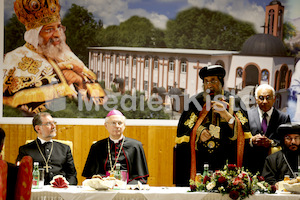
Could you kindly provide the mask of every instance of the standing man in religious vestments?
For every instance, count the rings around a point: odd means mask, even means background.
[[[246,108],[241,99],[237,96],[233,96],[227,91],[223,91],[225,71],[223,67],[219,65],[211,65],[213,66],[203,67],[198,74],[203,81],[203,87],[204,91],[191,98],[188,109],[183,112],[179,120],[177,132],[175,154],[175,178],[174,183],[178,186],[188,186],[190,179],[194,180],[197,172],[203,173],[203,164],[208,163],[210,170],[215,170],[222,169],[226,163],[235,163],[240,167],[242,166],[244,147],[246,144],[245,140],[251,137],[249,130]]]
[[[147,179],[149,175],[146,159],[143,148],[142,143],[136,140],[131,138],[125,137],[123,133],[125,129],[125,122],[126,118],[120,111],[116,110],[111,110],[107,115],[105,119],[105,127],[109,133],[109,137],[101,140],[92,145],[88,156],[85,165],[82,175],[87,178],[90,178],[94,175],[108,176],[113,174],[117,163],[121,163],[121,170],[127,170],[128,174],[128,184],[135,184],[139,181],[142,183],[147,183]]]
[[[298,170],[300,166],[300,151],[299,147],[300,143],[300,124],[296,124],[286,123],[288,124],[283,124],[279,126],[278,131],[279,136],[280,134],[280,143],[282,147],[282,150],[277,152],[270,155],[266,158],[262,174],[268,183],[274,185],[274,184],[278,186],[276,183],[283,180],[285,175],[289,175],[290,179],[297,178],[298,174]]]
[[[56,123],[50,114],[46,112],[41,112],[34,116],[33,121],[33,127],[37,134],[37,139],[29,143],[19,147],[19,154],[16,161],[20,161],[24,156],[31,156],[34,162],[39,162],[39,168],[45,168],[45,185],[49,184],[53,177],[57,175],[63,175],[66,179],[71,185],[77,185],[77,173],[75,167],[71,150],[69,146],[52,140],[52,138],[56,136]]]
[[[253,108],[248,111],[248,116],[250,129],[253,136],[250,140],[250,147],[245,153],[248,159],[245,162],[245,166],[254,174],[258,172],[262,173],[262,171],[266,157],[275,149],[279,147],[280,137],[276,132],[279,125],[284,124],[290,122],[290,117],[286,114],[273,107],[276,99],[275,96],[275,91],[273,87],[267,84],[262,84],[256,88],[255,92],[255,96],[256,100],[258,106]]]
[[[96,75],[86,67],[82,61],[74,54],[66,43],[66,38],[65,34],[66,28],[61,24],[59,0],[48,1],[42,0],[34,0],[30,1],[16,0],[14,4],[14,9],[19,21],[25,25],[26,29],[24,36],[26,43],[25,45],[5,54],[3,66],[4,75],[3,84],[3,104],[16,108],[18,108],[28,115],[33,115],[38,112],[45,111],[50,108],[57,109],[60,104],[60,109],[64,109],[65,97],[86,99],[93,100],[95,104],[103,104],[105,93],[99,84],[96,79]]]

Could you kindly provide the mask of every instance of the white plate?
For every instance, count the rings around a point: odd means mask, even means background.
[[[90,179],[87,179],[83,181],[82,185],[84,186],[88,186],[96,190],[105,190],[112,189],[115,183],[115,181],[113,180],[101,180],[98,178],[94,178]]]

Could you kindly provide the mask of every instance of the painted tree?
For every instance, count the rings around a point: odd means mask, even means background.
[[[172,48],[180,48],[203,49],[211,49],[234,50],[239,50],[246,39],[255,33],[253,25],[247,22],[240,21],[227,14],[221,12],[208,10],[209,9],[190,8],[190,9],[179,12],[174,20],[169,20],[167,23],[167,29],[165,32],[165,40],[167,47]]]
[[[67,27],[66,33],[67,43],[70,47],[73,52],[86,64],[88,63],[88,52],[87,47],[98,46],[97,35],[102,29],[102,22],[100,19],[98,22],[94,19],[93,14],[83,7],[75,4],[72,4],[71,8],[67,12],[63,18],[62,24]]]
[[[18,47],[25,45],[24,34],[26,30],[24,25],[20,22],[15,14],[14,13],[10,19],[9,19],[4,28],[4,45],[5,43],[4,52],[6,53],[11,51],[17,48]]]

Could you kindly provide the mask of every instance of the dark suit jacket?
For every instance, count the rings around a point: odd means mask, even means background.
[[[18,170],[18,166],[14,165],[16,164],[9,163],[7,162],[8,167],[7,182],[7,195],[6,199],[9,200],[15,199],[14,198],[15,194],[15,190],[17,178]]]
[[[268,156],[269,148],[254,146],[249,149],[245,149],[245,158],[244,162],[246,167],[251,171],[255,174],[258,170],[261,174],[265,160],[265,158]],[[290,122],[290,116],[274,108],[271,116],[270,119],[267,130],[265,134],[268,138],[273,140],[277,143],[281,142],[280,141],[280,137],[276,132],[277,128],[282,124]],[[250,130],[253,136],[257,134],[261,133],[261,125],[260,118],[258,110],[258,107],[257,107],[250,109],[248,112],[248,118],[249,122]]]
[[[74,163],[70,147],[67,145],[54,141],[53,142],[53,151],[49,160],[48,164],[52,167],[49,171],[49,173],[45,173],[45,185],[49,184],[53,177],[57,175],[63,175],[71,185],[77,185],[77,174]],[[16,161],[21,161],[22,157],[28,155],[32,157],[34,162],[39,162],[39,169],[46,165],[44,160],[39,151],[35,140],[32,142],[24,145],[19,148],[19,154]],[[37,140],[42,152],[47,160],[52,144],[42,145],[38,139]]]

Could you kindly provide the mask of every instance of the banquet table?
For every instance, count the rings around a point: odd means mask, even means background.
[[[189,187],[152,187],[148,190],[102,190],[98,191],[88,187],[74,186],[69,186],[69,188],[54,188],[50,186],[45,186],[41,189],[32,189],[31,200],[97,200],[101,199],[110,200],[184,200],[230,200],[228,194],[224,195],[218,193],[196,192],[189,192]],[[292,194],[288,192],[283,193],[269,194],[256,194],[249,196],[248,200],[300,200],[300,194]]]

